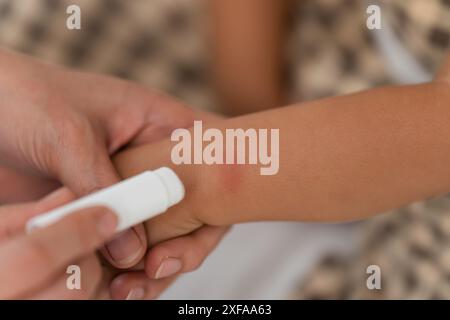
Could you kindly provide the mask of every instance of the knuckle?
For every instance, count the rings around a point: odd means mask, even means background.
[[[156,245],[156,246],[151,248],[149,252],[149,258],[155,261],[165,257],[171,256],[171,252],[170,247],[162,244],[160,245]]]
[[[59,147],[73,144],[75,142],[82,140],[89,132],[90,124],[87,118],[73,110],[69,107],[64,107],[60,108],[52,108],[48,110],[49,125],[51,128],[54,137],[58,146]]]
[[[69,154],[73,155],[69,151],[73,150],[74,146],[82,146],[87,144],[90,140],[89,136],[91,133],[89,121],[82,116],[66,108],[59,108],[62,110],[54,110],[55,108],[49,111],[48,118],[49,116],[49,123],[46,130],[47,130],[48,139],[51,143],[46,144],[53,149],[49,152],[52,167],[58,167],[64,164],[65,158]]]
[[[83,117],[76,115],[67,118],[62,122],[57,126],[59,126],[57,134],[58,134],[59,140],[60,145],[71,145],[75,143],[83,143],[89,136],[90,130],[90,126],[87,120]]]
[[[186,256],[186,270],[184,271],[193,271],[199,268],[202,263],[206,257],[207,253],[207,252],[204,246],[196,244],[188,250]]]

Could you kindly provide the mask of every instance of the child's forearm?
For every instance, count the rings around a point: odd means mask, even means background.
[[[361,218],[418,200],[450,192],[450,92],[448,84],[434,83],[414,86],[383,88],[341,97],[330,98],[216,122],[213,126],[223,131],[228,128],[280,128],[280,157],[278,174],[271,176],[261,176],[257,165],[187,165],[175,166],[171,164],[170,154],[173,143],[166,141],[124,152],[114,159],[119,171],[125,176],[162,165],[168,165],[174,168],[186,183],[187,197],[184,203],[186,210],[195,210],[204,222],[219,225],[248,221],[269,220],[337,221]]]

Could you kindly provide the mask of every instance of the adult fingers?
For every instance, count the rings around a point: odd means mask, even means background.
[[[19,204],[4,206],[0,207],[0,241],[10,238],[19,234],[24,231],[25,224],[29,219],[38,214],[54,208],[74,199],[74,195],[66,188],[60,188],[38,202],[34,202]]]
[[[116,277],[112,282],[110,287],[111,297],[116,300],[148,300],[157,298],[166,288],[172,284],[176,277],[170,277],[158,280],[149,279],[144,272],[127,272]]]
[[[148,253],[145,262],[145,270],[148,277],[154,279],[159,279],[171,276],[175,274],[193,271],[199,267],[206,258],[215,248],[229,229],[229,227],[218,227],[206,226],[188,235],[163,242],[155,246]]]
[[[20,172],[12,168],[0,166],[0,204],[5,204],[14,203],[37,200],[58,188],[59,184],[56,181],[36,175],[28,174]]]
[[[60,181],[79,196],[89,194],[118,182],[121,180],[112,163],[105,143],[102,139],[100,134],[93,132],[89,125],[83,129],[76,129],[68,130],[61,139],[68,140],[58,144],[52,167]],[[67,128],[75,126],[74,123]]]
[[[5,263],[0,264],[0,298],[14,297],[39,288],[44,285],[69,264],[81,257],[93,252],[114,234],[117,224],[117,216],[105,208],[95,207],[82,210],[74,214],[68,216],[49,226],[8,242],[0,248],[0,255]]]
[[[200,229],[189,235],[166,241],[157,245],[150,250],[146,258],[145,268],[145,272],[127,272],[116,277],[111,284],[110,290],[111,296],[115,299],[153,299],[157,297],[175,280],[177,275],[183,272],[187,272],[192,271],[199,267],[204,260],[217,245],[226,233],[229,227],[211,227],[207,226]]]
[[[67,267],[66,271],[57,278],[50,286],[45,289],[32,294],[26,298],[36,300],[85,300],[94,298],[102,279],[102,269],[98,260],[95,254],[91,254],[76,264],[69,266],[72,268]]]

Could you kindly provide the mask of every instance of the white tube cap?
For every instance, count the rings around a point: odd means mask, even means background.
[[[183,199],[185,194],[185,190],[183,184],[173,170],[167,167],[162,167],[153,171],[161,180],[165,186],[167,191],[168,199],[168,207],[172,206],[178,203]]]

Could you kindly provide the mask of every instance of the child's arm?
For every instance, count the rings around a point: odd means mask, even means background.
[[[223,130],[227,128],[280,128],[280,168],[278,174],[271,176],[260,176],[258,165],[188,165],[172,166],[170,157],[172,143],[167,141],[127,151],[115,158],[115,165],[124,176],[132,175],[146,169],[166,165],[173,167],[186,184],[187,194],[185,201],[147,224],[150,239],[163,239],[187,233],[203,224],[224,225],[248,221],[273,220],[339,221],[363,218],[379,212],[450,191],[450,86],[448,82],[441,81],[423,85],[381,88],[351,95],[320,100],[217,122],[214,126]],[[167,223],[165,228],[155,228],[161,223]]]
[[[282,105],[282,65],[285,37],[287,0],[248,0],[244,1],[234,0],[214,0],[209,2],[211,31],[212,56],[213,68],[217,92],[222,106],[226,107],[225,112],[232,115],[243,114],[280,106]]]

